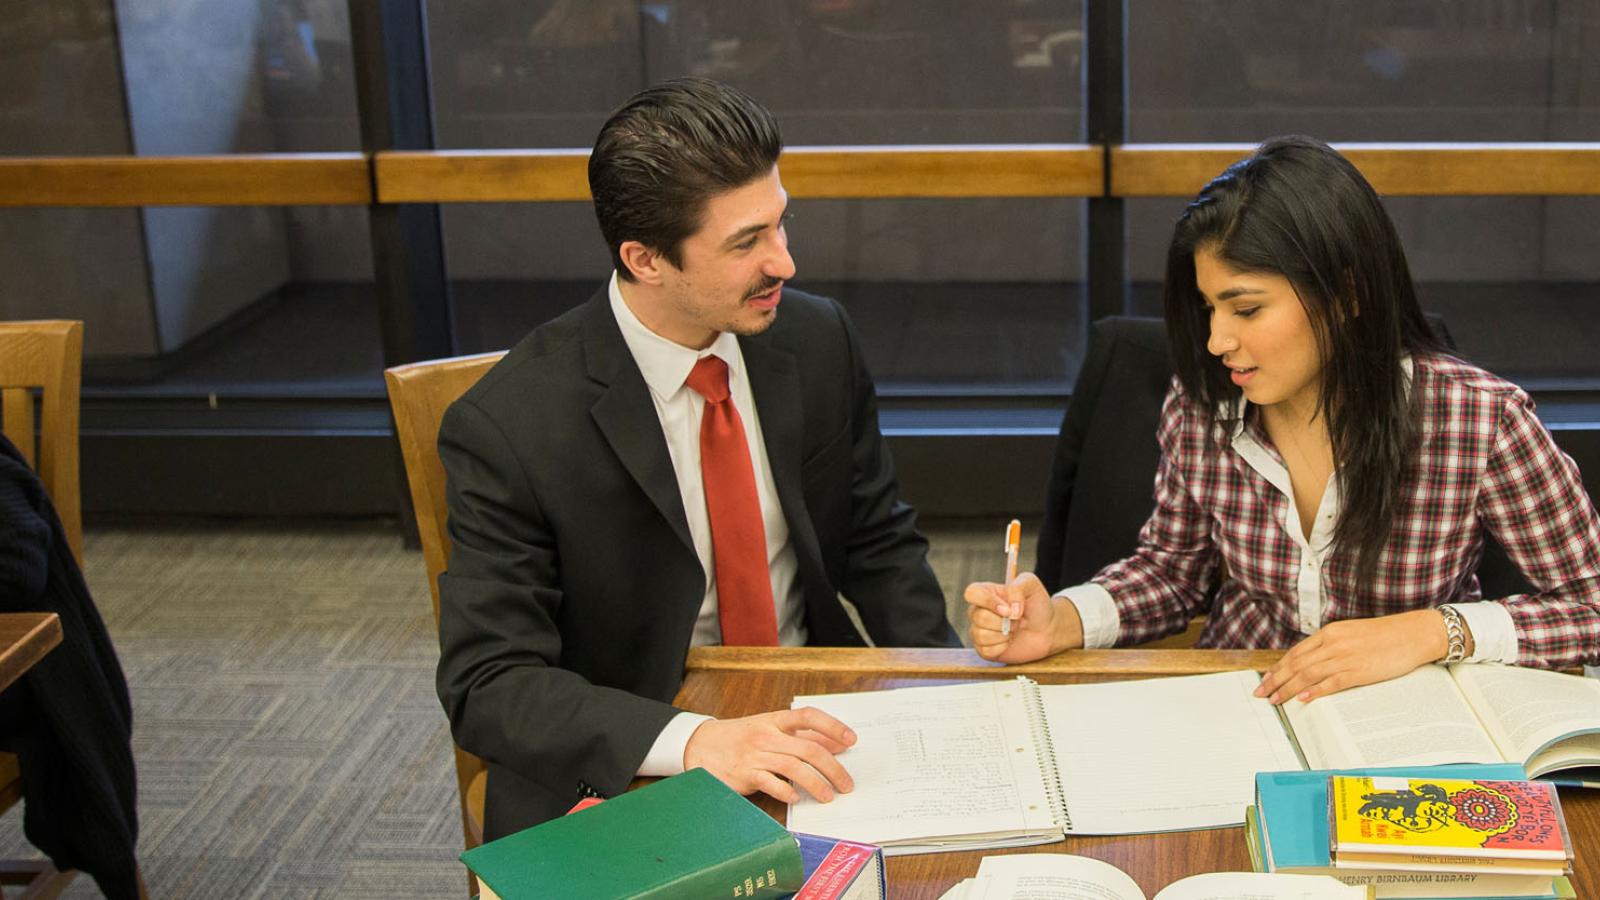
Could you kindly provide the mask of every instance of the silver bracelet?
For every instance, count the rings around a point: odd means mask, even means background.
[[[1459,612],[1454,606],[1445,605],[1438,608],[1442,615],[1447,635],[1447,652],[1443,660],[1446,664],[1458,662],[1464,659],[1466,655],[1466,631]]]

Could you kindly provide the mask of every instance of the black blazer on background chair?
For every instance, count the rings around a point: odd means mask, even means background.
[[[1160,454],[1157,437],[1160,410],[1172,377],[1163,320],[1120,316],[1101,319],[1091,325],[1087,352],[1062,423],[1046,496],[1045,513],[1038,540],[1036,573],[1050,592],[1085,581],[1105,566],[1134,552],[1139,531],[1152,512],[1154,478]]]
[[[1153,486],[1160,453],[1156,436],[1162,404],[1173,375],[1163,319],[1115,316],[1101,319],[1091,325],[1087,353],[1062,423],[1046,497],[1045,516],[1038,538],[1036,574],[1051,592],[1087,580],[1105,566],[1134,553],[1139,531],[1153,510]],[[1486,535],[1485,554],[1478,573],[1486,599],[1530,591],[1531,587],[1492,536]],[[1428,323],[1448,348],[1454,345],[1441,318],[1430,314]]]
[[[135,852],[137,835],[136,778],[131,746],[132,710],[126,682],[108,633],[91,598],[63,526],[43,486],[14,445],[0,435],[0,612],[55,612],[61,619],[63,642],[0,695],[0,748],[17,755],[21,774],[25,837],[62,871],[79,870],[92,874],[105,897],[115,900],[145,897]]]

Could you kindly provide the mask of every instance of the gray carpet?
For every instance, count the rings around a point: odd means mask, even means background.
[[[464,871],[456,860],[461,840],[447,729],[431,683],[437,651],[421,553],[404,550],[394,523],[360,521],[347,523],[209,523],[186,526],[91,528],[86,536],[86,573],[128,675],[135,707],[134,749],[139,770],[140,856],[152,898],[454,898],[466,895]],[[932,559],[961,632],[966,628],[959,595],[966,582],[1000,575],[1002,522],[927,522]],[[22,837],[20,808],[0,817],[0,859],[37,856]],[[98,898],[91,879],[80,875],[63,897]],[[1036,533],[1031,524],[1024,536],[1025,549]]]

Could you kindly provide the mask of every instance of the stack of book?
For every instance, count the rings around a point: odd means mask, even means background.
[[[694,769],[602,802],[582,804],[567,815],[467,851],[460,857],[479,880],[480,900],[526,900],[559,897],[569,900],[619,900],[638,897],[653,900],[698,900],[709,897],[754,900],[884,900],[883,852],[876,846],[792,833],[703,769]]]
[[[882,849],[873,845],[799,833],[795,833],[802,857],[805,881],[800,890],[785,900],[886,900],[886,882]]]
[[[1527,782],[1520,766],[1495,764],[1392,769],[1261,773],[1257,777],[1255,805],[1248,810],[1246,832],[1252,860],[1258,871],[1329,875],[1347,883],[1372,886],[1376,897],[1412,900],[1454,900],[1458,898],[1522,898],[1526,900],[1555,900],[1574,896],[1569,880],[1570,849],[1554,788],[1541,782]]]
[[[1337,775],[1330,777],[1330,852],[1336,868],[1364,868],[1391,871],[1466,873],[1483,872],[1560,877],[1571,872],[1572,850],[1555,785],[1535,781],[1423,777]]]

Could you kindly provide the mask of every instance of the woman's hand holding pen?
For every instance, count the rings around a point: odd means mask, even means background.
[[[964,592],[970,619],[969,633],[975,650],[985,659],[1007,663],[1029,662],[1066,650],[1082,647],[1082,622],[1070,601],[1052,598],[1037,577],[1029,572],[1017,577],[1008,585],[980,582],[969,585]],[[1005,616],[1012,619],[1009,635],[1002,630]]]

